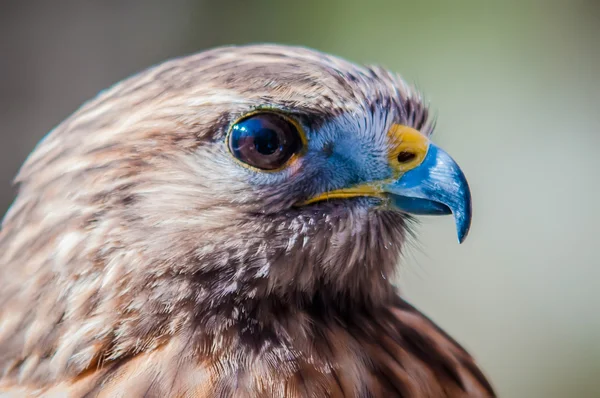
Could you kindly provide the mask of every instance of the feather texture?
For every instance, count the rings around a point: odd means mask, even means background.
[[[385,178],[386,132],[392,123],[403,123],[430,134],[434,124],[420,95],[399,77],[379,67],[363,67],[308,49],[265,45],[221,48],[166,62],[119,83],[84,105],[49,134],[32,153],[18,175],[19,195],[3,220],[0,238],[0,391],[7,396],[107,396],[288,397],[493,396],[493,392],[469,355],[432,323],[398,297],[391,284],[410,220],[405,214],[374,206],[372,198],[325,202],[302,208],[293,206],[310,195],[359,180]],[[229,155],[225,141],[228,126],[243,114],[265,107],[290,114],[305,128],[311,146],[331,148],[330,157],[320,158],[310,151],[290,168],[277,173],[256,173],[238,165]]]
[[[162,346],[121,360],[94,367],[73,378],[68,379],[50,387],[14,387],[16,391],[26,391],[30,394],[110,397],[125,396],[256,397],[473,397],[494,397],[493,390],[468,354],[457,344],[428,319],[397,296],[388,306],[363,312],[348,309],[346,313],[323,312],[320,306],[325,303],[318,299],[310,305],[295,309],[272,323],[272,330],[264,330],[249,344],[238,330],[228,334],[228,341],[218,350],[214,350],[214,344],[198,346],[182,333],[174,336]],[[285,328],[287,323],[296,323],[298,317],[306,321],[294,328]],[[11,391],[10,382],[2,387]]]

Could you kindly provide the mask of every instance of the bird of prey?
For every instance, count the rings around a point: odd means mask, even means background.
[[[0,396],[142,397],[494,397],[493,390],[471,356],[435,324],[400,297],[392,281],[415,214],[453,214],[461,242],[469,230],[472,203],[465,176],[452,158],[429,140],[435,124],[421,95],[400,77],[380,67],[361,66],[309,49],[274,45],[251,45],[219,48],[162,63],[121,82],[86,103],[42,140],[17,175],[18,196],[3,220],[0,239]]]

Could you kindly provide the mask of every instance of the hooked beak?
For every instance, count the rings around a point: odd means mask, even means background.
[[[398,179],[390,183],[383,185],[383,191],[388,193],[392,204],[405,212],[420,215],[443,215],[452,214],[455,221],[459,243],[464,241],[470,228],[472,212],[470,190],[466,179],[462,171],[454,160],[445,151],[430,142],[427,153],[422,163],[415,168],[406,172]]]
[[[392,206],[407,213],[419,215],[443,215],[452,214],[455,221],[459,243],[464,241],[470,228],[472,211],[470,190],[466,178],[457,163],[444,151],[415,129],[401,125],[393,125],[388,134],[390,145],[388,153],[388,160],[396,176],[390,180],[375,182],[324,193],[310,199],[302,204],[307,204],[329,199],[363,196],[373,196],[387,199]]]

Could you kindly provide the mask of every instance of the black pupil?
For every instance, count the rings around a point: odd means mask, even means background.
[[[251,166],[265,170],[274,170],[283,167],[289,159],[301,149],[302,141],[295,125],[288,118],[276,113],[265,112],[253,115],[239,121],[232,127],[229,139],[229,146],[232,153],[239,160]]]
[[[278,136],[276,132],[272,129],[264,128],[257,132],[254,136],[254,145],[256,149],[260,154],[267,155],[271,155],[276,152],[280,144]]]

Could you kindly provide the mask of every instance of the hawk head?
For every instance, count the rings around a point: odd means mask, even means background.
[[[166,62],[128,79],[101,93],[53,130],[38,146],[19,173],[20,193],[3,223],[0,241],[0,366],[39,380],[77,373],[95,364],[154,347],[181,330],[214,335],[242,322],[241,330],[252,330],[267,298],[272,312],[291,302],[309,301],[318,296],[331,301],[373,306],[395,293],[391,282],[413,214],[453,214],[461,242],[469,229],[471,210],[469,187],[458,165],[429,139],[434,124],[419,93],[397,76],[378,67],[363,67],[308,49],[269,45],[221,48]]]

